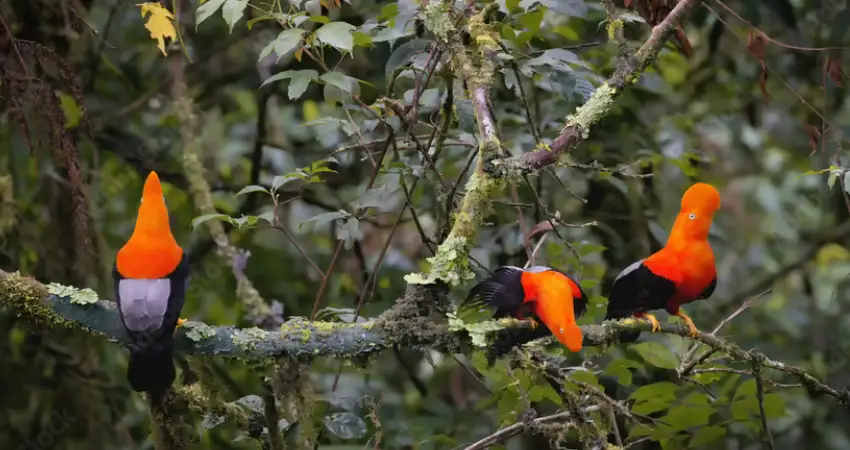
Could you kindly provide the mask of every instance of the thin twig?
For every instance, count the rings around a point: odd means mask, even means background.
[[[763,434],[765,442],[765,446],[767,450],[774,450],[774,446],[772,436],[768,426],[764,403],[764,390],[761,372],[762,368],[756,361],[753,361],[752,368],[753,366],[753,373],[756,383],[756,392]]]

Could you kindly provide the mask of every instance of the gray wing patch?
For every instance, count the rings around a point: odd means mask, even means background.
[[[554,270],[548,267],[535,265],[525,269],[526,272],[533,273],[546,272],[544,271],[549,271]]]
[[[120,308],[126,327],[131,331],[139,332],[146,331],[153,331],[161,327],[166,312],[171,291],[170,279],[122,279],[119,283]]]
[[[639,268],[642,263],[643,263],[644,259],[642,259],[635,262],[627,267],[622,271],[617,276],[614,281],[615,281],[621,278],[635,270]]]

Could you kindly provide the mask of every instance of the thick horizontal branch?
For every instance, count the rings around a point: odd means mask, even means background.
[[[637,82],[642,74],[655,58],[665,43],[667,37],[689,10],[699,4],[701,0],[680,0],[664,20],[653,28],[649,38],[633,56],[621,57],[617,64],[613,75],[591,95],[588,101],[567,118],[565,125],[557,137],[548,148],[539,148],[534,151],[501,160],[492,161],[494,173],[515,174],[533,172],[556,163],[561,155],[566,153],[589,136],[590,129],[610,112],[614,101],[627,87]]]
[[[460,352],[482,345],[481,340],[490,343],[501,334],[529,328],[529,322],[510,319],[501,323],[500,330],[493,321],[484,324],[446,325],[427,317],[416,317],[417,303],[426,304],[434,300],[427,297],[427,288],[414,286],[389,310],[373,320],[355,324],[335,322],[311,322],[301,317],[288,319],[277,331],[268,331],[257,328],[238,328],[231,326],[211,326],[198,322],[187,322],[175,332],[177,351],[188,354],[211,355],[251,359],[258,359],[285,356],[300,358],[327,356],[346,358],[367,356],[395,345],[434,348],[441,351]],[[129,341],[121,322],[114,302],[99,299],[96,292],[53,284],[45,285],[33,279],[19,274],[0,271],[0,304],[5,309],[41,326],[57,326],[78,329],[126,346]],[[693,339],[728,355],[731,359],[787,373],[797,379],[810,390],[834,397],[845,406],[850,407],[850,391],[835,389],[823,383],[799,367],[773,360],[756,350],[745,350],[734,344],[707,333],[701,333]],[[585,346],[608,346],[617,344],[620,331],[635,330],[645,332],[651,330],[648,323],[630,319],[581,326]],[[662,324],[661,332],[688,338],[688,329],[680,325]]]

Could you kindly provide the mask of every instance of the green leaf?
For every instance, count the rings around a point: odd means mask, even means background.
[[[547,383],[537,383],[529,389],[527,394],[530,401],[534,402],[538,402],[545,398],[560,406],[563,402],[562,398],[555,392],[551,385]]]
[[[329,72],[322,75],[319,79],[326,83],[334,86],[345,92],[350,94],[352,91],[352,80],[346,75],[339,72]]]
[[[669,381],[664,381],[642,386],[634,391],[627,399],[639,401],[640,402],[656,398],[661,398],[673,400],[676,396],[679,386]]]
[[[312,222],[314,223],[314,229],[318,228],[332,221],[345,218],[350,216],[349,212],[342,210],[337,211],[319,214],[315,216],[309,218],[304,221],[301,225],[302,226],[307,223]]]
[[[350,249],[353,247],[353,243],[362,237],[362,234],[359,228],[359,220],[355,217],[348,217],[344,224],[336,229],[336,233],[337,239],[343,241],[346,249]]]
[[[222,7],[226,0],[209,0],[205,3],[200,5],[196,10],[196,31],[200,24],[206,20],[219,10]]]
[[[79,125],[81,119],[83,114],[81,109],[73,97],[61,91],[57,91],[56,95],[59,99],[61,108],[65,119],[64,127],[67,129],[73,128]]]
[[[331,22],[318,29],[315,34],[318,39],[324,44],[330,45],[339,50],[351,51],[353,49],[354,41],[352,34],[355,29],[353,25],[343,22]]]
[[[215,213],[217,214],[210,214],[199,216],[193,219],[191,223],[193,230],[197,228],[197,227],[205,222],[212,220],[226,221],[231,222],[231,217],[225,214]]]
[[[276,192],[280,187],[291,181],[299,180],[303,178],[303,173],[297,172],[286,174],[287,175],[276,176],[273,180],[272,186],[271,188],[272,192]]]
[[[399,5],[397,2],[385,5],[381,7],[380,13],[377,19],[380,20],[392,21],[398,15],[399,11]],[[392,26],[392,24],[389,25]]]
[[[764,394],[764,405],[766,417],[770,419],[781,417],[786,415],[786,404],[785,400],[781,394],[774,393]]]
[[[315,70],[300,70],[299,73],[293,76],[290,81],[287,93],[289,100],[297,100],[302,96],[308,87],[312,80],[314,80],[318,74]]]
[[[248,0],[227,0],[223,6],[222,13],[225,21],[228,25],[231,33],[237,21],[241,19],[248,4]]]
[[[278,55],[278,62],[282,56],[294,49],[300,44],[302,36],[306,31],[299,28],[292,28],[283,31],[272,41],[264,47],[260,53],[258,60],[261,60],[269,55],[273,52]],[[270,80],[267,80],[262,84],[266,84]]]
[[[831,189],[835,183],[836,179],[837,179],[841,172],[840,170],[831,170],[828,179],[828,187]]]
[[[249,19],[246,23],[248,30],[251,30],[253,26],[257,23],[268,20],[280,20],[285,17],[281,14],[277,13],[273,13],[273,14],[256,17]]]
[[[748,397],[752,397],[756,395],[757,386],[756,382],[754,378],[750,378],[740,384],[732,400],[737,400]]]
[[[269,194],[269,192],[265,187],[257,185],[250,185],[241,189],[236,195],[237,196],[253,192],[263,192],[267,194]]]
[[[306,85],[293,88],[292,85],[295,84],[305,83],[305,78],[307,84],[318,77],[318,72],[311,69],[304,70],[289,70],[272,75],[263,82],[261,86],[274,82],[289,79],[290,83],[288,95],[290,99],[299,98],[306,88]],[[293,89],[296,91],[297,97],[293,97]],[[300,93],[297,92],[298,89],[302,89]]]
[[[417,54],[427,51],[431,44],[431,40],[421,39],[413,39],[401,45],[391,54],[386,63],[385,68],[385,75],[388,79],[397,68],[407,64]]]
[[[340,412],[325,417],[323,423],[324,427],[333,434],[343,439],[358,439],[366,435],[367,429],[366,423],[358,416],[349,412]]]
[[[725,436],[727,428],[719,426],[709,426],[707,427],[703,427],[697,430],[694,433],[687,448],[693,448],[709,444]]]
[[[618,383],[624,386],[631,386],[632,382],[632,373],[631,368],[640,368],[641,366],[638,362],[623,358],[615,359],[611,361],[603,372],[605,375],[617,377]]]
[[[571,372],[567,378],[567,381],[573,380],[595,386],[601,388],[597,378],[593,373],[587,370],[576,370]]]
[[[308,20],[318,23],[325,24],[330,23],[331,19],[326,16],[320,15],[313,15],[308,18]]]
[[[665,346],[658,342],[642,342],[637,344],[632,345],[631,348],[637,352],[649,363],[657,367],[668,369],[673,369],[677,367],[678,361],[674,354]]]
[[[268,223],[273,225],[274,223],[275,214],[274,211],[268,211],[259,215],[258,218],[267,221]]]
[[[359,32],[353,32],[352,35],[354,39],[354,45],[360,47],[371,47],[373,44],[371,36],[365,33],[357,31]]]
[[[675,431],[682,431],[691,428],[708,425],[710,416],[715,412],[713,406],[677,406],[669,409],[668,413],[660,419],[671,427]]]

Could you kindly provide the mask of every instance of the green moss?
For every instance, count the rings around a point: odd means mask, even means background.
[[[204,323],[198,322],[187,322],[182,327],[187,329],[186,336],[191,340],[197,342],[213,337],[216,333],[216,328],[210,326]]]
[[[14,312],[35,323],[47,325],[58,325],[77,329],[79,325],[66,319],[52,310],[46,301],[50,294],[45,287],[32,278],[23,276],[19,272],[9,273],[0,271],[0,304],[3,308]]]
[[[281,324],[281,332],[285,335],[295,335],[300,334],[301,342],[308,342],[312,334],[311,324],[305,317],[294,317]]]
[[[74,287],[62,285],[58,283],[51,283],[46,286],[48,292],[59,297],[68,297],[71,303],[86,305],[95,303],[99,301],[99,298],[96,292],[88,288],[82,289],[78,289]]]

